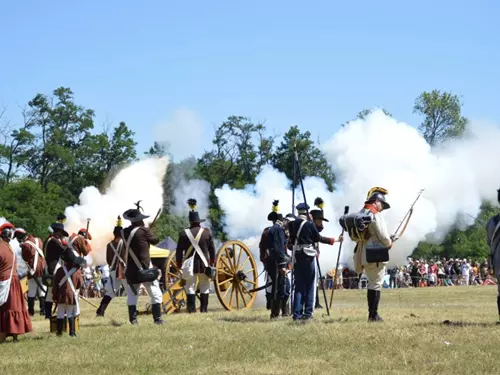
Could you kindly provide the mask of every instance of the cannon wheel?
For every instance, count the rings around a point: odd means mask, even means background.
[[[217,254],[216,263],[217,270],[214,284],[216,293],[220,302],[225,309],[229,311],[235,310],[242,310],[251,308],[255,301],[256,297],[256,292],[248,292],[257,288],[258,279],[257,266],[255,260],[247,246],[242,241],[229,241],[222,245]]]
[[[165,314],[169,314],[180,311],[182,307],[186,306],[187,298],[185,290],[181,282],[181,274],[175,260],[175,250],[173,250],[167,259],[165,270],[166,273],[165,278],[165,291],[163,294],[162,307]]]

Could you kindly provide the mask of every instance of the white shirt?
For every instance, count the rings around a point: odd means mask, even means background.
[[[101,266],[102,278],[109,278],[110,276],[109,267],[106,263],[106,265]]]

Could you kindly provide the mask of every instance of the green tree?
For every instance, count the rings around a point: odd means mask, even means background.
[[[321,151],[310,138],[312,134],[308,131],[301,133],[297,126],[292,126],[284,136],[282,142],[277,148],[272,157],[272,166],[285,174],[292,182],[295,187],[299,184],[298,174],[297,172],[295,181],[293,181],[293,163],[294,159],[293,148],[294,144],[296,145],[302,176],[304,178],[308,176],[313,176],[322,178],[325,182],[329,190],[333,191],[335,176],[329,164]]]
[[[374,109],[365,109],[357,113],[355,118],[350,121],[354,121],[359,119],[364,120],[372,113],[373,113]],[[385,115],[391,117],[393,117],[391,113],[386,109],[384,108],[380,108]],[[344,123],[340,125],[342,126],[340,127],[345,127],[346,123]]]
[[[53,222],[56,215],[64,210],[72,201],[72,197],[66,192],[58,186],[49,182],[45,191],[40,184],[32,179],[23,179],[10,183],[0,190],[0,216],[5,217],[17,227],[22,227],[31,233],[43,238],[48,234],[48,226]]]
[[[155,141],[154,143],[147,152],[144,152],[144,155],[152,157],[162,157],[167,155],[167,150],[166,146]]]
[[[415,101],[413,112],[424,117],[424,120],[419,128],[429,145],[435,146],[448,139],[460,137],[464,133],[467,123],[467,119],[461,115],[461,110],[462,104],[458,96],[448,92],[442,92],[439,90],[434,90],[430,92],[423,92]]]
[[[9,184],[11,180],[17,177],[19,171],[23,165],[29,158],[28,150],[30,145],[34,140],[34,136],[28,131],[24,127],[19,129],[15,129],[8,133],[11,130],[6,128],[2,129],[4,133],[4,142],[0,146],[0,166],[4,166],[0,170],[0,175],[2,179],[2,184]]]
[[[28,151],[30,156],[25,165],[30,177],[37,180],[46,192],[50,182],[54,182],[61,186],[69,187],[74,176],[79,173],[77,162],[83,152],[82,147],[94,126],[93,122],[94,112],[90,110],[75,104],[72,91],[68,88],[61,87],[53,91],[53,98],[38,93],[28,104],[29,110],[25,113],[28,119],[26,128],[34,137],[34,141]]]

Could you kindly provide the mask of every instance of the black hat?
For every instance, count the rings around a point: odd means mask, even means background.
[[[324,214],[323,210],[319,209],[313,209],[315,210],[311,210],[310,213],[314,220],[319,220],[317,219],[324,221],[329,222],[329,220],[325,218],[324,219]]]
[[[143,220],[149,217],[148,215],[143,215],[140,211],[139,209],[129,209],[123,213],[123,218],[133,223],[142,221]]]
[[[366,203],[373,203],[376,201],[380,201],[384,209],[388,209],[391,207],[389,203],[386,200],[385,195],[378,191],[374,191],[365,202]]]
[[[187,202],[191,210],[188,216],[189,222],[194,223],[200,223],[205,222],[205,219],[201,219],[197,210],[197,203],[196,199],[190,198]]]
[[[67,231],[65,229],[63,224],[59,222],[56,222],[50,226],[54,233],[58,231],[62,232],[65,237],[68,237],[69,235]]]
[[[268,220],[273,222],[277,220],[282,220],[283,218],[282,214],[277,212],[279,211],[279,200],[274,200],[273,203],[272,210],[268,215]]]
[[[56,221],[60,223],[64,224],[64,223],[67,218],[63,213],[59,214],[58,214],[56,218]]]

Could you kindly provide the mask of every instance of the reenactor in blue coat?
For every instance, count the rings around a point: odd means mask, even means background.
[[[300,203],[296,208],[299,214],[296,220],[290,222],[289,227],[290,236],[289,243],[292,247],[294,254],[295,263],[293,266],[294,272],[295,288],[293,304],[293,320],[307,320],[313,318],[314,307],[316,298],[316,287],[318,283],[317,277],[316,258],[318,254],[317,250],[319,242],[333,245],[336,239],[320,236],[318,229],[314,222],[307,217],[307,213],[309,206],[304,203]],[[343,241],[340,237],[338,242]]]

